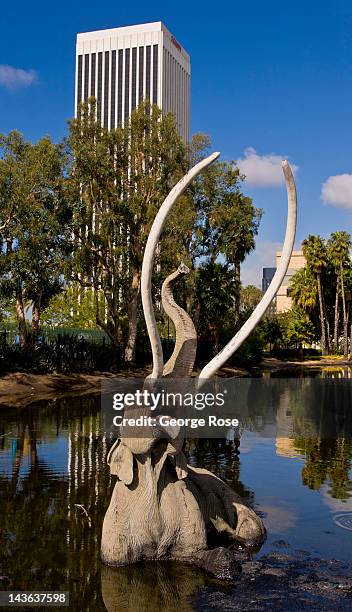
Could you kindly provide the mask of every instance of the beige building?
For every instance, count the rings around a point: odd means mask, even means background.
[[[276,299],[276,310],[278,313],[286,311],[291,309],[292,305],[292,298],[289,297],[288,293],[291,280],[292,276],[300,269],[306,266],[306,261],[302,251],[298,250],[292,252],[292,254],[287,272],[285,276],[282,284],[277,294]],[[276,256],[276,267],[279,266],[282,253],[277,251]]]

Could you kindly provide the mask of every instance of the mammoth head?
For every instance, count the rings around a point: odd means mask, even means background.
[[[178,479],[184,479],[187,475],[187,465],[186,460],[182,452],[183,438],[178,427],[164,426],[160,425],[154,428],[149,428],[149,436],[136,438],[132,437],[127,437],[119,438],[114,444],[108,453],[107,460],[111,474],[115,475],[127,486],[132,484],[134,477],[134,470],[137,466],[137,461],[144,465],[146,456],[152,460],[150,464],[157,481],[159,477],[166,460],[169,459],[173,462]]]

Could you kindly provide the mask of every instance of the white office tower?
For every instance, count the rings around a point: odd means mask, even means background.
[[[94,96],[97,101],[97,117],[104,127],[111,129],[123,125],[133,109],[145,98],[158,105],[164,113],[171,112],[175,114],[179,133],[185,142],[189,142],[190,104],[190,57],[161,22],[151,23],[77,34],[76,62],[75,111],[80,103]]]

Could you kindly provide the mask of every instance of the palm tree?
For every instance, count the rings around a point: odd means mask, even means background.
[[[336,351],[338,343],[339,302],[339,295],[341,292],[342,302],[343,321],[344,337],[343,347],[344,349],[344,356],[347,356],[348,352],[348,315],[346,305],[346,296],[344,278],[344,270],[349,261],[349,252],[352,246],[351,237],[349,233],[345,231],[339,231],[332,233],[327,243],[327,250],[328,256],[335,270],[336,278],[335,320],[334,331],[334,346]]]
[[[317,304],[318,293],[316,277],[310,268],[306,266],[306,267],[299,269],[293,276],[290,281],[289,294],[293,301],[293,305],[302,309],[309,315],[315,308]]]
[[[346,307],[348,323],[350,327],[349,350],[350,358],[352,358],[352,262],[350,258],[347,266],[344,267],[344,287],[346,298]]]
[[[318,293],[321,331],[321,344],[323,352],[329,352],[329,338],[327,332],[327,323],[325,313],[325,309],[322,284],[322,272],[326,267],[328,262],[326,246],[324,240],[318,235],[310,235],[303,241],[302,245],[303,253],[306,259],[308,266],[316,276]]]

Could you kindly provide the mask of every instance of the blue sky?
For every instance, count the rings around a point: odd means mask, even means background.
[[[220,150],[224,159],[240,159],[249,179],[243,188],[264,211],[256,254],[249,258],[243,269],[244,282],[259,282],[263,265],[274,265],[273,254],[283,240],[286,211],[286,196],[280,180],[279,158],[287,157],[298,168],[296,175],[299,198],[299,217],[297,244],[309,233],[319,233],[324,236],[338,229],[351,230],[352,203],[352,5],[350,1],[298,0],[292,5],[274,0],[245,2],[225,1],[218,5],[210,2],[197,3],[180,0],[176,3],[135,1],[126,3],[107,0],[100,4],[90,0],[53,3],[41,0],[30,3],[21,0],[16,3],[5,2],[1,9],[0,65],[0,133],[17,128],[29,139],[36,139],[47,133],[57,140],[66,132],[66,121],[73,113],[75,36],[77,32],[159,20],[165,24],[191,55],[191,132],[204,131],[212,137],[214,150]],[[327,204],[322,201],[322,187],[325,182],[324,195]]]

